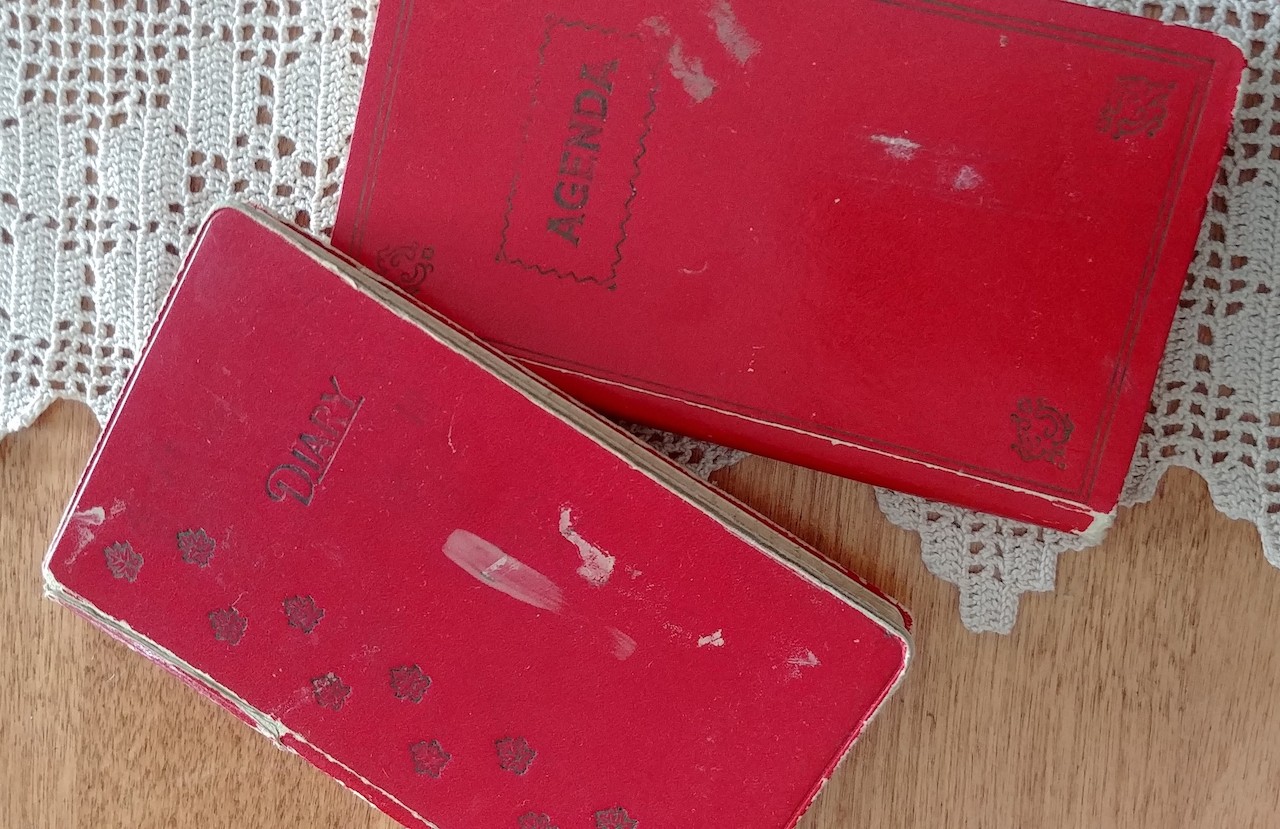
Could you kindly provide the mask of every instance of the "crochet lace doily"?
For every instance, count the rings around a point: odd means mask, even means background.
[[[229,198],[253,201],[323,236],[333,222],[373,19],[374,0],[10,0],[0,8],[4,41],[0,53],[0,434],[23,427],[59,396],[83,400],[104,420],[119,392],[193,232],[213,202]],[[1277,520],[1280,509],[1280,405],[1280,312],[1274,290],[1280,208],[1280,48],[1274,2],[1103,0],[1094,4],[1216,31],[1240,45],[1249,59],[1238,122],[1218,179],[1124,501],[1129,504],[1149,498],[1165,468],[1186,465],[1205,476],[1219,510],[1259,525],[1267,558],[1280,567]],[[1077,543],[1071,537],[882,490],[878,502],[892,521],[921,534],[924,559],[933,573],[959,586],[962,621],[974,630],[1010,630],[1022,592],[1052,589],[1057,555]],[[644,437],[704,474],[738,455],[645,430]]]

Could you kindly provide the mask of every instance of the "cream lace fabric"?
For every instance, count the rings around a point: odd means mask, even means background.
[[[58,396],[84,400],[105,420],[195,228],[214,201],[231,198],[255,202],[324,236],[332,225],[373,20],[374,0],[6,0],[0,8],[0,393],[0,434],[24,427]],[[1212,201],[1124,502],[1145,500],[1170,464],[1193,467],[1208,480],[1218,509],[1259,525],[1268,559],[1280,566],[1277,514],[1280,510],[1280,310],[1277,306],[1277,236],[1280,225],[1280,19],[1274,1],[1207,0],[1203,2],[1102,0],[1097,5],[1215,30],[1241,45],[1251,60],[1237,126]],[[1052,588],[1057,555],[1077,543],[1071,537],[883,491],[879,504],[894,523],[919,532],[930,571],[959,586],[962,619],[973,630],[1008,631],[1014,622],[1019,594]],[[644,437],[703,474],[738,457],[733,453],[646,431]]]

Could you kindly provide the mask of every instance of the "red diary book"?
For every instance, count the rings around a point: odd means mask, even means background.
[[[584,401],[609,413],[887,486],[1078,532],[1106,523],[1126,474],[1232,114],[1244,57],[1230,42],[1208,33],[1049,0],[857,0],[796,6],[764,0],[496,2],[388,0],[381,5],[334,238],[336,245]]]
[[[447,829],[656,829],[660,827],[791,827],[902,675],[910,650],[900,610],[567,398],[295,231],[238,209],[223,208],[206,223],[97,447],[45,562],[48,594],[172,671],[282,746],[301,755],[406,825]]]

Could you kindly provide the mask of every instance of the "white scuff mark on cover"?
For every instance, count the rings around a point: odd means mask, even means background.
[[[697,646],[701,648],[709,646],[716,647],[724,647],[725,643],[721,629],[718,629],[710,634],[697,638]]]
[[[683,268],[683,267],[679,269],[681,273],[688,275],[696,275],[704,273],[707,269],[709,265],[709,260],[704,262],[701,267],[697,269]]]
[[[73,513],[70,520],[73,522],[85,523],[95,526],[101,525],[106,519],[106,513],[103,507],[99,506]],[[113,510],[113,515],[116,514]]]
[[[564,605],[563,593],[557,585],[541,573],[502,551],[499,547],[468,531],[457,528],[445,541],[442,551],[449,559],[479,581],[509,596],[534,607],[559,613]]]
[[[704,72],[702,59],[695,57],[685,58],[682,40],[677,38],[668,51],[668,62],[671,73],[682,85],[687,94],[697,103],[702,103],[712,95],[717,83]]]
[[[1002,34],[999,37],[999,44],[1001,47],[1005,47],[1008,45],[1009,41],[1008,35]]]
[[[572,625],[587,628],[594,628],[593,639],[603,645],[598,622],[565,606],[563,591],[546,576],[523,562],[505,553],[502,549],[469,531],[459,529],[453,531],[441,549],[448,558],[480,582],[524,603],[559,614]],[[616,628],[606,625],[603,632],[607,635],[607,649],[617,660],[626,660],[637,651],[637,643],[631,636]]]
[[[249,419],[248,415],[242,408],[238,408],[230,399],[210,392],[212,398],[227,415],[235,417],[241,424],[248,423]]]
[[[714,91],[716,82],[704,73],[702,59],[695,57],[686,58],[683,43],[679,37],[675,37],[668,51],[668,63],[671,73],[682,85],[687,94],[697,103],[705,101]],[[659,15],[644,19],[643,24],[661,38],[672,38],[672,30],[667,20]]]
[[[961,168],[953,180],[953,188],[959,190],[971,190],[977,187],[983,181],[982,177],[973,167],[966,165]]]
[[[68,561],[68,565],[72,565],[87,546],[93,541],[95,534],[91,527],[98,527],[106,521],[106,514],[103,507],[98,506],[73,513],[68,520],[69,527],[74,527],[76,534],[76,542]],[[113,507],[112,516],[117,514]]]
[[[884,146],[886,154],[898,160],[910,160],[921,147],[919,143],[912,141],[904,136],[873,135],[870,139]]]
[[[606,553],[583,538],[572,526],[572,515],[570,506],[563,506],[560,511],[559,531],[562,536],[576,547],[583,564],[575,571],[585,580],[596,587],[603,587],[611,578],[617,558]]]
[[[820,661],[812,651],[808,649],[797,649],[787,661],[791,667],[791,678],[798,678],[801,674],[802,669],[815,667],[820,665]]]
[[[664,37],[670,36],[671,32],[668,22],[662,16],[652,16],[642,21],[644,25],[650,29],[659,36]]]
[[[683,636],[689,636],[689,632],[679,625],[671,622],[663,622],[663,628],[668,631]]]
[[[114,499],[109,513],[110,517],[114,518],[126,509],[126,505],[124,501],[118,498]]]
[[[633,638],[616,628],[608,627],[607,630],[613,642],[613,653],[616,658],[621,661],[625,660],[634,654],[637,648],[637,643]]]
[[[643,573],[642,571],[634,567],[630,566],[626,566],[625,570],[630,578],[633,580],[637,579],[641,577]]]
[[[707,13],[711,20],[716,37],[732,57],[740,64],[744,64],[760,51],[760,43],[748,34],[736,17],[734,10],[726,0],[720,0],[711,7]]]
[[[269,711],[270,715],[278,719],[282,719],[294,711],[302,708],[309,703],[314,705],[313,691],[309,684],[305,686],[299,686],[293,694],[284,702]]]
[[[457,450],[452,440],[452,436],[456,414],[456,409],[451,415],[446,435],[447,443],[452,453],[456,454]]]

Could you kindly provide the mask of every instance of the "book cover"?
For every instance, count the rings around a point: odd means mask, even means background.
[[[560,393],[298,232],[240,208],[221,208],[203,227],[60,526],[44,566],[48,594],[170,670],[283,747],[298,753],[405,825],[446,829],[627,829],[680,826],[791,827],[902,676],[910,653],[904,618],[897,608]]]
[[[1209,33],[1050,0],[857,0],[803,8],[755,0],[490,3],[387,1],[380,10],[334,236],[337,246],[595,408],[624,417],[885,486],[1078,532],[1104,524],[1119,498],[1232,116],[1244,59],[1234,44]]]

